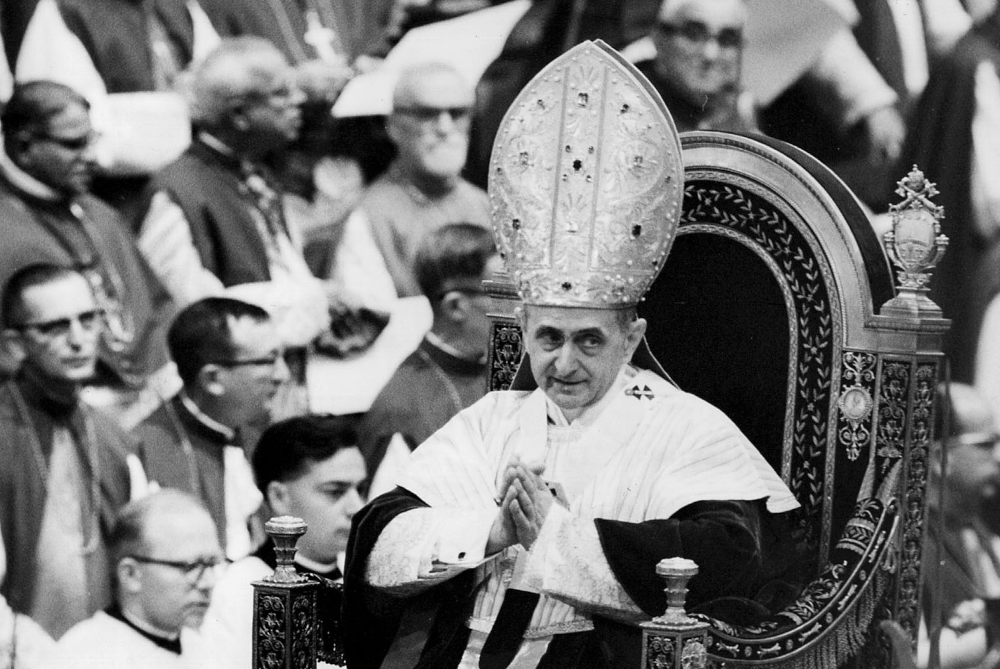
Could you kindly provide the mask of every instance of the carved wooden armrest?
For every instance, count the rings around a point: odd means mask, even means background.
[[[886,594],[894,565],[887,562],[897,522],[897,505],[893,499],[887,503],[873,498],[859,503],[839,542],[831,554],[829,565],[807,586],[796,601],[756,626],[736,626],[696,614],[687,619],[703,623],[707,629],[697,629],[690,623],[677,624],[678,616],[669,607],[667,614],[643,625],[643,669],[664,669],[676,667],[704,667],[694,657],[697,648],[691,644],[696,634],[704,635],[708,660],[728,666],[760,664],[772,669],[783,667],[836,667],[861,650],[870,637],[875,609]],[[666,579],[669,568],[664,560],[656,569]],[[668,603],[672,586],[668,585]]]

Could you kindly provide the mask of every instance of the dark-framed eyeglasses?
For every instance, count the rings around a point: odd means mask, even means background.
[[[456,123],[468,121],[471,115],[471,106],[435,107],[419,105],[395,107],[393,113],[410,117],[420,123],[431,123],[437,121],[443,114],[447,114],[452,122]]]
[[[282,352],[276,352],[266,356],[251,358],[237,358],[226,360],[217,360],[212,363],[223,367],[232,368],[251,366],[265,366],[272,367],[278,364],[284,359]]]
[[[97,141],[99,135],[93,131],[84,135],[76,137],[62,137],[46,134],[35,134],[33,138],[37,141],[49,142],[56,144],[70,151],[81,151],[87,148]]]
[[[55,338],[67,336],[70,332],[74,323],[78,323],[83,330],[93,332],[100,326],[103,313],[100,309],[93,309],[71,316],[44,321],[28,322],[15,326],[15,329],[24,330],[31,330],[46,338]]]
[[[138,555],[131,555],[130,557],[140,563],[163,566],[183,572],[189,583],[195,584],[201,581],[207,571],[214,571],[227,563],[227,559],[220,557],[203,558],[192,562],[167,560]]]
[[[658,23],[657,28],[661,33],[672,36],[678,36],[693,45],[702,47],[715,40],[721,50],[736,50],[744,47],[744,38],[742,28],[724,28],[717,32],[712,32],[707,25],[698,21],[687,21],[679,24],[664,22]]]

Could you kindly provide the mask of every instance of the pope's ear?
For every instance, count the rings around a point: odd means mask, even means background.
[[[645,333],[647,326],[647,321],[643,318],[637,318],[629,324],[626,335],[627,358],[630,359],[638,347]]]

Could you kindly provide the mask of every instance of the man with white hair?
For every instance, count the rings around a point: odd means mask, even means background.
[[[465,222],[489,227],[487,194],[461,177],[468,152],[470,117],[474,96],[473,87],[452,67],[438,62],[414,66],[402,73],[393,93],[393,110],[387,120],[388,133],[398,152],[387,171],[370,186],[355,213],[347,223],[345,236],[337,255],[335,280],[349,292],[362,283],[365,293],[361,299],[371,306],[382,306],[388,298],[422,295],[414,273],[413,262],[421,242],[429,232],[447,224]],[[392,283],[375,286],[370,279],[363,282],[358,277],[370,277],[372,270],[371,261],[358,260],[352,265],[351,251],[364,245],[368,235],[373,238]]]
[[[701,572],[690,581],[689,605],[698,606],[724,596],[751,596],[761,576],[760,515],[797,508],[795,497],[738,428],[716,408],[668,383],[644,342],[646,323],[633,309],[661,269],[678,227],[683,180],[679,138],[667,111],[630,66],[598,45],[584,42],[548,66],[522,92],[501,123],[490,166],[492,216],[499,249],[524,303],[519,315],[526,355],[510,391],[492,393],[456,416],[415,450],[395,489],[377,498],[355,516],[346,567],[343,626],[347,664],[354,669],[384,666],[503,668],[628,666],[623,653],[640,648],[634,631],[619,624],[663,613],[666,601],[654,567],[662,557],[693,558]]]
[[[300,104],[304,98],[293,81],[293,71],[278,49],[260,37],[227,38],[192,71],[189,92],[193,122],[199,131],[193,145],[177,160],[155,176],[145,194],[138,239],[140,251],[181,308],[205,297],[227,295],[265,306],[273,312],[284,347],[304,347],[329,326],[328,304],[323,285],[310,272],[301,253],[300,236],[287,222],[282,206],[282,190],[262,160],[271,153],[283,149],[297,137],[301,123]]]

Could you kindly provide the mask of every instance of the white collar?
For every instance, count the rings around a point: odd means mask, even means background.
[[[0,151],[0,170],[12,184],[24,192],[40,199],[51,201],[58,201],[64,199],[63,195],[30,175],[15,164],[5,151]]]
[[[235,430],[215,420],[203,412],[193,400],[192,400],[183,389],[179,392],[180,401],[190,413],[194,417],[205,426],[220,434],[228,441],[233,441],[235,437]]]
[[[232,149],[221,140],[205,131],[201,131],[198,136],[199,140],[216,151],[228,157],[237,158],[235,151]]]

